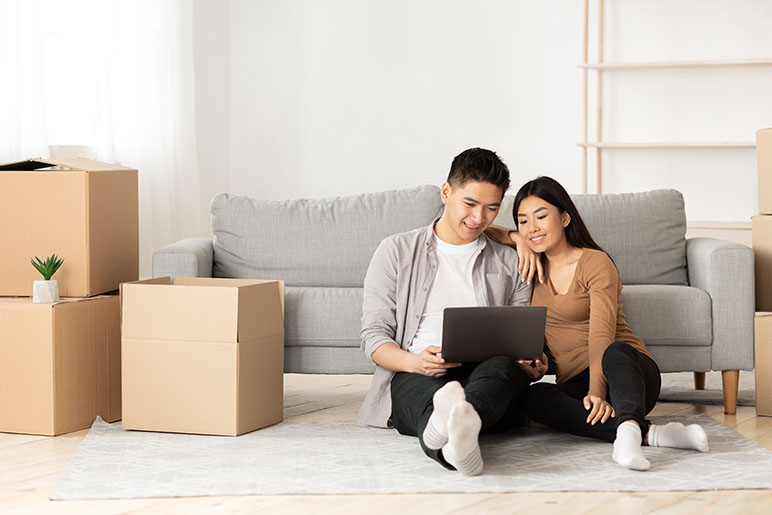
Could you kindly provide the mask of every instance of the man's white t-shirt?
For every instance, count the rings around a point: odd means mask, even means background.
[[[472,274],[473,266],[481,250],[482,246],[479,238],[469,244],[459,245],[454,245],[441,240],[435,233],[434,242],[437,250],[436,255],[438,263],[437,273],[429,290],[423,313],[416,333],[408,348],[411,353],[418,354],[431,345],[441,347],[443,320],[443,310],[447,307],[460,307],[477,306],[478,304],[472,281]]]

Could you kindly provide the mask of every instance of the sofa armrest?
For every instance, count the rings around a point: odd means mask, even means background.
[[[713,370],[752,370],[754,366],[754,326],[755,304],[754,281],[754,253],[750,247],[728,241],[710,238],[689,238],[686,243],[687,267],[690,286],[707,291],[712,300],[712,320],[713,340],[711,359]]]
[[[188,238],[166,246],[155,252],[152,259],[152,277],[178,276],[183,277],[212,277],[213,269],[213,240],[205,238]]]

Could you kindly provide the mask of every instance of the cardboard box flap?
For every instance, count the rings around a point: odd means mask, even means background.
[[[122,334],[124,338],[167,340],[181,340],[236,343],[238,339],[238,289],[215,286],[193,286],[162,284],[140,281],[122,284]]]
[[[245,341],[283,334],[284,300],[284,281],[273,280],[185,277],[176,277],[173,283],[177,285],[202,286],[216,286],[238,288],[239,296],[238,341]],[[278,293],[280,302],[277,308],[274,301]]]
[[[115,164],[105,163],[81,157],[82,158],[73,158],[54,160],[48,160],[61,166],[68,167],[75,170],[80,170],[88,172],[117,171],[136,171],[136,169]]]
[[[213,342],[237,342],[283,334],[283,282],[245,279],[195,278],[177,277],[172,283],[168,277],[125,283],[121,287],[123,309],[122,330],[124,338],[141,339],[206,341]]]
[[[85,158],[73,158],[56,160],[52,159],[31,158],[29,159],[0,165],[0,171],[80,171],[91,172],[114,171],[136,171],[134,169],[114,164],[104,163]]]
[[[73,170],[72,168],[61,165],[52,160],[44,160],[37,158],[29,159],[0,165],[0,171],[38,171]]]
[[[284,285],[283,281],[264,281],[257,284],[247,285],[239,288],[239,341],[246,341],[258,338],[264,338],[284,334],[283,295]]]

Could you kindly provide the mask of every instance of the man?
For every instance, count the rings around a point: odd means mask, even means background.
[[[473,147],[454,158],[447,180],[441,187],[441,197],[445,207],[443,215],[430,226],[386,238],[374,253],[365,279],[361,337],[363,353],[377,365],[370,389],[357,418],[360,424],[381,427],[393,427],[403,434],[417,436],[425,453],[448,468],[454,468],[467,475],[480,474],[483,467],[478,441],[479,433],[508,430],[515,424],[520,400],[531,378],[515,360],[501,355],[480,363],[448,363],[441,357],[442,315],[444,307],[529,304],[532,287],[517,274],[517,251],[489,239],[483,232],[495,219],[510,181],[508,168],[493,151]]]

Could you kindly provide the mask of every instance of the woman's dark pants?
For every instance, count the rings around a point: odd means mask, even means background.
[[[635,420],[639,425],[644,439],[648,431],[648,422],[645,417],[654,407],[659,396],[661,381],[659,368],[653,360],[625,343],[614,342],[606,350],[602,359],[603,371],[608,383],[607,401],[614,407],[615,416],[604,423],[597,422],[594,426],[586,422],[589,411],[583,407],[583,398],[588,394],[589,384],[589,368],[560,384],[536,383],[529,387],[525,396],[525,408],[528,415],[534,421],[567,433],[614,442],[616,435],[616,429],[619,423],[629,420]]]

